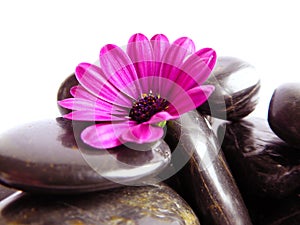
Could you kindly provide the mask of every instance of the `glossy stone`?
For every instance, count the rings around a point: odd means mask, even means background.
[[[250,114],[255,108],[258,102],[258,94],[260,87],[260,78],[252,65],[237,58],[231,57],[219,57],[215,67],[211,75],[205,84],[210,84],[215,86],[215,90],[209,98],[207,102],[200,106],[198,109],[201,113],[207,114],[221,119],[234,120],[238,120]]]
[[[20,126],[1,134],[0,135],[0,181],[6,185],[19,189],[32,192],[61,193],[69,194],[74,193],[86,192],[111,188],[127,184],[136,185],[140,185],[152,181],[155,176],[167,166],[170,160],[170,151],[168,145],[162,141],[158,142],[149,148],[149,146],[141,151],[133,150],[123,146],[110,150],[94,149],[84,144],[81,140],[79,136],[82,130],[87,124],[80,122],[73,122],[60,118],[55,119],[51,119]]]
[[[274,92],[270,102],[268,117],[269,124],[273,131],[282,139],[288,143],[300,149],[300,83],[287,83],[278,87]]]
[[[177,190],[192,207],[202,224],[219,225],[235,225],[239,224],[248,225],[251,223],[247,210],[241,197],[238,189],[227,165],[214,134],[205,118],[201,117],[196,111],[192,111],[183,115],[177,120],[168,122],[168,130],[166,140],[173,150],[172,156],[177,152],[183,156],[178,158],[190,158],[187,164],[173,177],[167,182]],[[172,164],[176,168],[180,163],[172,158]]]
[[[16,190],[8,188],[4,186],[0,185],[0,201],[5,198],[14,193],[15,191],[16,193]]]
[[[255,225],[298,225],[300,222],[300,196],[291,196],[287,198],[282,199],[260,198],[254,198],[248,195],[248,199],[246,196],[245,198],[252,220]]]
[[[65,79],[59,88],[57,95],[57,100],[62,100],[67,98],[71,98],[73,96],[70,93],[70,89],[74,86],[78,85],[79,83],[76,78],[75,75],[76,74],[71,74],[70,76]],[[62,115],[66,114],[70,112],[71,112],[71,110],[64,108],[58,105],[58,107]]]
[[[226,130],[224,139],[222,145],[223,150],[232,172],[241,190],[256,196],[280,198],[296,193],[300,186],[300,151],[288,145],[276,136],[269,127],[266,120],[257,118],[250,118],[246,120],[238,122],[226,124]],[[222,127],[219,128],[219,133],[223,133],[224,131]]]
[[[183,199],[171,189],[163,185],[154,185],[156,186],[133,187],[127,187],[88,194],[73,196],[61,196],[57,197],[49,196],[32,196],[28,195],[20,196],[10,201],[6,201],[5,204],[0,204],[1,211],[0,224],[31,224],[40,225],[49,224],[72,225],[130,225],[199,225],[200,223],[193,212]]]

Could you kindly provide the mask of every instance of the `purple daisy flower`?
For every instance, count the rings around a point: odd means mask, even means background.
[[[195,52],[195,46],[192,40],[186,37],[181,37],[171,44],[165,35],[160,34],[156,35],[149,40],[142,34],[135,34],[130,39],[125,53],[120,47],[110,44],[103,47],[100,52],[100,67],[87,63],[82,63],[77,66],[75,73],[80,85],[74,86],[71,90],[72,97],[58,102],[60,106],[73,110],[70,114],[63,115],[66,119],[85,121],[96,121],[94,125],[87,127],[81,134],[81,138],[86,144],[98,148],[112,148],[127,142],[131,142],[140,144],[154,142],[163,137],[164,132],[163,127],[168,120],[177,119],[180,115],[196,108],[205,102],[214,89],[212,85],[201,85],[209,76],[216,62],[216,52],[208,47]]]

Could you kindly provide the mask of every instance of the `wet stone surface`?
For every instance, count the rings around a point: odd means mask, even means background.
[[[210,128],[206,119],[200,116],[196,111],[192,111],[183,115],[177,120],[168,122],[168,132],[166,137],[166,141],[170,146],[173,151],[172,156],[172,164],[179,172],[167,181],[171,187],[178,191],[190,205],[200,220],[201,224],[214,225],[250,225],[251,223],[248,213],[240,194],[223,155],[217,140],[213,132]],[[185,158],[189,159],[186,165],[181,169],[176,167],[181,165],[179,162]],[[174,159],[177,153],[179,156]]]
[[[243,193],[250,214],[254,225],[298,225],[300,221],[300,196],[290,196],[286,198],[282,199],[261,198],[248,196],[246,193]]]
[[[258,102],[258,95],[260,87],[260,79],[256,71],[252,65],[237,58],[224,56],[225,57],[219,57],[211,76],[209,78],[204,84],[210,84],[215,86],[215,90],[209,98],[207,102],[200,106],[198,109],[201,113],[207,114],[221,119],[234,120],[238,120],[250,114],[255,108]]]
[[[282,139],[288,143],[300,149],[300,83],[288,83],[280,86],[275,90],[271,99],[269,108],[268,119],[270,126],[274,132]]]
[[[226,129],[225,136],[222,147],[231,170],[241,190],[255,196],[279,198],[299,193],[300,187],[300,154],[299,150],[292,147],[276,136],[269,127],[266,120],[257,118],[251,118],[246,120],[238,122],[226,124]],[[221,126],[218,131],[219,135],[224,132],[224,127]]]
[[[16,190],[9,188],[6,187],[1,185],[0,183],[0,201],[7,197],[15,192],[16,192]]]
[[[0,180],[4,185],[31,192],[38,192],[60,194],[67,194],[87,192],[117,187],[127,184],[138,185],[150,182],[167,166],[170,160],[170,151],[168,145],[162,141],[158,142],[151,147],[147,146],[143,151],[136,151],[123,146],[110,150],[94,149],[84,144],[79,137],[81,130],[88,125],[82,122],[72,122],[62,118],[58,118],[25,124],[0,134]]]
[[[4,204],[0,202],[1,213],[0,220],[0,224],[31,224],[40,225],[49,224],[72,225],[114,225],[118,224],[135,225],[199,225],[200,223],[191,209],[182,198],[171,189],[164,185],[152,185],[154,186],[132,187],[126,187],[87,194],[72,196],[53,196],[23,195]]]

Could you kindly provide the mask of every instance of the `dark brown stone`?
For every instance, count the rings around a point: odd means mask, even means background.
[[[15,192],[16,192],[16,190],[8,188],[4,186],[3,187],[0,183],[0,201],[7,197]]]
[[[269,124],[273,131],[282,139],[288,143],[300,149],[300,83],[287,83],[278,87],[274,92],[270,103],[268,117]]]
[[[257,225],[298,225],[300,222],[300,196],[291,196],[287,198],[282,199],[260,198],[255,197],[251,196],[245,196],[245,201],[254,224]]]
[[[237,58],[231,57],[219,57],[215,67],[211,75],[205,84],[210,84],[215,86],[215,90],[209,98],[207,102],[200,106],[198,109],[201,113],[207,114],[221,119],[234,120],[238,120],[250,114],[255,108],[258,102],[258,94],[260,87],[260,78],[252,65]]]
[[[177,190],[192,207],[202,224],[217,225],[235,225],[240,224],[247,225],[251,224],[251,222],[246,208],[233,178],[221,151],[213,131],[209,127],[209,123],[195,111],[192,111],[183,115],[177,120],[168,122],[168,130],[166,138],[167,142],[173,150],[171,165],[177,170],[181,169],[175,166],[183,164],[178,161],[189,159],[187,164],[173,177],[167,182]],[[175,154],[182,155],[174,159]]]
[[[249,119],[238,122],[226,124],[226,129],[225,136],[222,147],[233,174],[241,190],[256,196],[280,198],[296,193],[300,186],[300,151],[288,145],[276,136],[269,127],[267,121],[263,119],[253,118],[249,118]],[[225,125],[219,128],[219,133],[223,135]]]
[[[47,224],[74,225],[115,225],[119,224],[134,225],[200,225],[199,221],[191,209],[182,198],[171,189],[164,185],[157,185],[153,186],[133,187],[127,187],[88,194],[73,196],[61,196],[57,197],[49,196],[35,196],[29,195],[17,196],[17,198],[0,205],[1,211],[0,224],[28,224],[43,225]]]
[[[134,150],[121,146],[111,150],[95,149],[84,144],[79,137],[81,130],[88,125],[82,122],[71,121],[61,118],[56,118],[32,123],[20,126],[0,134],[0,179],[2,183],[8,186],[27,191],[32,192],[54,193],[58,194],[63,193],[69,194],[93,191],[117,187],[127,184],[137,185],[151,180],[167,166],[170,160],[170,151],[168,146],[165,142],[160,141],[150,147],[148,146],[141,151]]]
[[[68,98],[71,98],[72,96],[70,93],[70,89],[74,86],[78,85],[79,83],[75,76],[75,74],[71,74],[70,76],[65,79],[59,88],[57,95],[57,99],[58,101],[61,100]],[[64,108],[58,105],[58,107],[62,115],[66,114],[70,112],[71,112],[71,110]]]

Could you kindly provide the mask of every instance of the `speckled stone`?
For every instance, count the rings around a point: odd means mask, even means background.
[[[192,111],[181,116],[180,119],[168,122],[168,129],[166,141],[170,146],[173,151],[171,164],[175,170],[179,170],[178,165],[182,165],[179,159],[189,158],[188,163],[174,176],[168,180],[169,184],[180,193],[191,206],[198,217],[203,224],[216,225],[248,225],[252,224],[249,217],[248,213],[234,180],[228,167],[216,138],[208,123],[205,118],[201,116],[196,111]],[[175,154],[181,155],[174,160]]]
[[[215,90],[209,98],[207,102],[200,106],[198,109],[201,113],[207,114],[221,119],[234,120],[238,120],[250,114],[255,108],[258,102],[258,94],[260,87],[260,79],[254,67],[248,63],[237,58],[224,56],[218,58],[216,65],[211,75],[205,84],[210,84],[215,86]]]
[[[86,192],[118,187],[127,184],[138,185],[150,182],[167,166],[170,160],[170,150],[166,142],[160,141],[150,147],[148,146],[142,151],[133,150],[123,146],[118,147],[107,151],[102,149],[95,149],[88,146],[83,143],[79,136],[82,130],[87,124],[80,122],[71,121],[61,118],[57,118],[21,125],[13,129],[0,134],[0,182],[11,187],[31,192],[39,192],[61,194],[66,194]]]
[[[25,225],[29,224],[40,225],[50,224],[69,225],[164,225],[201,225],[191,209],[182,198],[171,189],[164,185],[156,185],[154,186],[132,187],[127,187],[88,194],[73,196],[61,196],[57,197],[49,196],[36,196],[24,195],[0,205],[1,211],[0,224],[20,224]]]
[[[268,117],[268,121],[270,126],[275,133],[282,139],[288,143],[300,149],[300,83],[287,83],[278,87],[274,92],[270,102]]]
[[[233,174],[241,190],[256,196],[280,198],[299,192],[300,184],[300,154],[299,150],[292,147],[287,144],[275,135],[269,127],[266,120],[258,118],[249,118],[249,119],[238,122],[226,124],[226,130],[224,140],[222,144],[222,148],[224,152]],[[219,129],[219,133],[223,133],[225,128],[221,126]]]
[[[61,100],[68,98],[71,98],[72,96],[70,93],[70,89],[74,86],[78,85],[79,83],[75,76],[75,74],[71,74],[70,76],[65,79],[59,88],[57,95],[57,99],[58,101]],[[59,110],[62,115],[66,114],[70,112],[71,112],[71,110],[64,108],[58,105]]]

